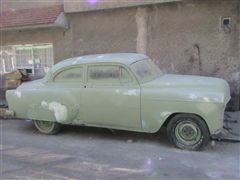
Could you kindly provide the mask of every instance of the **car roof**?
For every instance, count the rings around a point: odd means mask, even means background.
[[[52,73],[64,67],[69,66],[80,64],[84,64],[101,63],[121,63],[127,65],[129,65],[139,60],[145,59],[148,58],[146,55],[134,53],[115,53],[113,54],[104,54],[88,55],[71,58],[65,60],[60,62],[53,66],[52,71],[51,69]]]

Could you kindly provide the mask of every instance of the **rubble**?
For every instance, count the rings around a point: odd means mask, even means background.
[[[16,70],[8,73],[2,74],[0,74],[1,78],[0,79],[0,107],[5,107],[7,106],[5,98],[5,94],[6,90],[11,89],[16,89],[22,82],[30,80],[29,76],[26,70],[27,69],[18,69]]]
[[[218,135],[213,137],[212,139],[214,140],[221,141],[240,142],[240,111],[237,111],[233,112],[225,112],[224,121],[224,131],[223,131],[219,134]]]
[[[6,110],[8,109],[4,108],[0,108],[0,118],[5,118]]]
[[[8,89],[14,89],[18,87],[23,81],[25,81],[29,80],[29,78],[26,70],[24,69],[18,69],[14,71],[9,73],[4,74],[5,82],[5,88]]]

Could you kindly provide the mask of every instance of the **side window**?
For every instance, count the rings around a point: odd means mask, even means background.
[[[121,82],[123,83],[127,83],[131,82],[131,78],[128,72],[125,68],[121,67],[120,66],[121,78]]]
[[[129,74],[126,70],[126,69],[120,66],[113,66],[109,65],[109,66],[100,65],[92,66],[88,67],[88,82],[95,83],[109,83],[118,84],[131,82],[131,78]]]
[[[54,79],[55,82],[82,82],[83,80],[83,68],[81,67],[76,67],[78,68],[74,68],[66,70],[65,70],[59,73]]]

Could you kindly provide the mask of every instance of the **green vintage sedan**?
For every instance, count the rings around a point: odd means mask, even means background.
[[[40,132],[48,134],[53,134],[58,132],[61,124],[82,125],[151,133],[156,133],[165,124],[167,128],[167,134],[171,143],[182,149],[193,150],[197,150],[207,145],[211,135],[219,133],[223,126],[223,118],[226,105],[230,99],[230,92],[228,83],[221,79],[206,77],[181,75],[163,74],[155,64],[146,55],[127,53],[122,53],[118,54],[111,54],[91,55],[73,58],[65,60],[55,65],[43,79],[25,83],[20,86],[15,90],[11,90],[7,91],[6,96],[9,107],[9,112],[17,118],[26,119],[33,119],[36,127]]]

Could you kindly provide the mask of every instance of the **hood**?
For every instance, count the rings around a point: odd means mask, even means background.
[[[143,87],[148,88],[157,88],[159,92],[167,91],[166,92],[166,96],[164,96],[170,98],[172,97],[188,99],[194,100],[209,101],[211,100],[216,102],[222,102],[226,104],[230,99],[230,89],[228,84],[225,80],[217,78],[199,76],[181,75],[165,74],[152,81],[143,84]],[[169,97],[167,95],[168,93]]]

